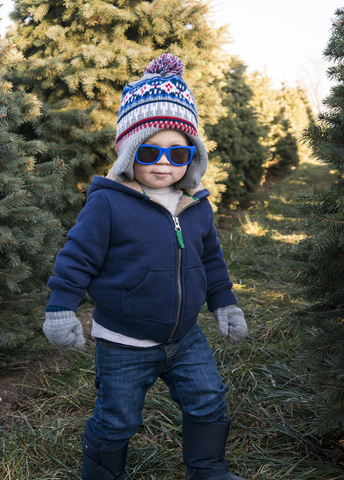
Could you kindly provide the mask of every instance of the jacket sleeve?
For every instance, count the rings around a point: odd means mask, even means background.
[[[90,195],[85,206],[78,216],[76,225],[70,230],[67,236],[67,242],[57,256],[55,264],[55,276],[49,278],[48,285],[51,290],[51,295],[47,306],[56,306],[65,308],[77,312],[79,300],[85,295],[85,291],[89,284],[92,278],[96,277],[100,272],[108,250],[111,231],[111,209],[107,197],[100,191],[96,191]]]
[[[207,302],[209,310],[212,312],[218,308],[237,303],[235,296],[231,289],[232,289],[233,284],[230,279],[226,263],[223,257],[223,253],[213,221],[210,230],[207,236],[203,240],[204,248],[202,258],[202,262],[205,268],[207,279]]]

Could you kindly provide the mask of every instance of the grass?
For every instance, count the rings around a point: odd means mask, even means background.
[[[312,191],[313,187],[327,186],[331,182],[329,169],[306,159],[294,172],[274,186],[268,199],[260,201],[243,216],[229,220],[224,215],[219,221],[218,228],[225,256],[240,306],[244,311],[249,327],[249,335],[246,341],[238,346],[229,345],[220,335],[211,314],[204,308],[199,317],[200,324],[207,336],[224,382],[228,387],[228,409],[233,421],[226,452],[226,457],[232,470],[250,480],[276,479],[325,480],[344,479],[343,451],[340,442],[330,438],[318,438],[310,429],[310,421],[318,413],[311,401],[311,390],[306,377],[292,370],[293,359],[296,354],[296,341],[288,323],[288,315],[299,307],[301,302],[293,295],[291,286],[286,279],[282,255],[303,237],[301,220],[297,218],[293,199],[295,194]],[[21,480],[80,479],[81,451],[79,438],[86,419],[92,412],[95,396],[93,385],[93,346],[90,342],[85,352],[70,351],[65,354],[67,360],[59,364],[52,360],[51,365],[37,373],[37,387],[32,387],[24,405],[4,421],[1,430],[3,459],[0,474],[0,480]],[[158,382],[148,394],[144,412],[144,423],[131,442],[126,474],[126,479],[184,479],[181,444],[181,415],[162,382]]]

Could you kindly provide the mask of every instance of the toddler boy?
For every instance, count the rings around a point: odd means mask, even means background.
[[[129,439],[135,434],[142,422],[142,412],[146,393],[160,376],[183,413],[183,451],[187,480],[244,480],[230,471],[224,457],[230,419],[226,416],[225,387],[217,370],[212,352],[197,322],[197,317],[205,300],[217,320],[221,333],[235,344],[246,337],[247,328],[242,311],[237,307],[227,269],[213,222],[213,212],[207,199],[209,192],[199,183],[207,168],[207,151],[197,132],[198,116],[193,96],[182,78],[182,63],[174,55],[164,54],[148,66],[140,80],[129,84],[124,89],[118,117],[117,142],[118,159],[106,178],[95,176],[89,189],[85,206],[67,237],[67,242],[56,258],[55,275],[48,280],[51,294],[43,327],[46,336],[55,346],[83,348],[84,340],[81,324],[75,315],[79,301],[87,290],[95,304],[92,334],[96,339],[96,372],[95,385],[98,391],[94,413],[87,422],[82,440],[84,454],[82,480],[123,480]]]

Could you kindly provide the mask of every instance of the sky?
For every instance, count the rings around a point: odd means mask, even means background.
[[[213,0],[213,12],[210,19],[218,27],[229,23],[231,42],[224,47],[228,52],[241,58],[248,67],[248,73],[257,70],[270,76],[277,88],[283,81],[292,86],[301,81],[308,91],[314,105],[328,94],[331,84],[326,75],[326,70],[330,64],[325,61],[322,54],[330,37],[330,31],[335,10],[342,6],[338,0],[249,0]],[[0,25],[0,34],[4,35],[5,29],[10,22],[8,15],[13,8],[13,0],[0,0],[3,5],[0,14],[3,19]]]
[[[314,97],[317,89],[317,99],[312,98],[314,104],[318,102],[328,94],[332,84],[326,76],[326,70],[331,64],[323,58],[323,52],[329,40],[332,21],[335,17],[334,12],[343,5],[337,0],[242,0],[214,0],[214,13],[211,18],[217,27],[228,24],[232,42],[225,47],[228,52],[239,56],[246,64],[249,72],[256,70],[267,73],[274,81],[276,86],[280,86],[281,82],[286,82],[292,86],[301,81],[309,90],[310,96]]]

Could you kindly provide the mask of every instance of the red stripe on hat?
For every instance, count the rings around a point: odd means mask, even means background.
[[[160,121],[165,122],[171,122],[175,123],[177,122],[181,122],[181,124],[184,124],[191,128],[197,132],[196,128],[192,123],[180,118],[176,117],[152,117],[147,119],[146,119],[136,123],[132,125],[126,130],[116,139],[116,143],[118,143],[127,135],[128,135],[131,130],[135,130],[137,128],[141,125],[143,125],[145,129],[146,127],[145,123],[146,124]]]
[[[177,123],[169,121],[165,121],[161,128],[170,129],[177,129],[190,134],[194,136],[198,136],[198,131],[191,125],[193,124],[184,125],[184,122],[180,123]],[[142,130],[142,128],[151,128],[154,123],[149,121],[143,124],[138,125],[135,129],[128,129],[126,135],[122,134],[117,142],[116,146],[116,150],[118,151],[123,142],[129,137],[134,134],[138,131]],[[159,127],[160,129],[160,124]]]

